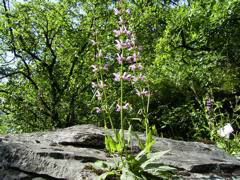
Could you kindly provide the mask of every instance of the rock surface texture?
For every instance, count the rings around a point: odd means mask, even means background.
[[[104,129],[91,125],[80,125],[49,132],[42,132],[14,135],[0,136],[0,180],[16,180],[20,179],[49,180],[61,179],[68,180],[82,180],[80,179],[93,180],[96,178],[96,173],[90,168],[90,164],[98,160],[107,161],[114,161],[104,150]],[[195,142],[187,142],[155,137],[156,143],[153,148],[154,152],[171,149],[172,150],[157,161],[166,165],[170,165],[177,168],[179,172],[180,179],[240,179],[240,161],[228,155],[221,150],[212,145]],[[143,142],[145,138],[143,134],[138,134]]]

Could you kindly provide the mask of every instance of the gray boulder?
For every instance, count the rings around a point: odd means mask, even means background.
[[[91,164],[98,160],[111,162],[114,160],[104,150],[104,129],[91,125],[80,125],[49,132],[41,132],[2,136],[0,134],[0,179],[6,180],[31,179],[37,180],[50,179],[55,179],[78,180],[84,179],[88,180],[95,179],[98,172],[91,168]],[[155,137],[156,143],[153,147],[154,152],[171,149],[172,150],[156,162],[172,166],[178,168],[178,175],[183,179],[224,179],[227,177],[240,179],[240,161],[228,155],[223,151],[212,145],[196,142],[189,142],[179,141],[163,138]],[[139,134],[141,141],[145,140],[144,134]],[[125,136],[128,136],[127,131]]]

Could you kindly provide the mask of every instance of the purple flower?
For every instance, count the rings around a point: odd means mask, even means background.
[[[119,56],[117,58],[118,64],[122,64],[124,59],[123,55],[121,54],[120,56],[117,52],[117,56]]]
[[[130,65],[132,62],[132,56],[128,56],[126,59],[126,60]]]
[[[208,97],[206,103],[206,107],[207,111],[210,111],[212,107],[214,100]]]
[[[125,80],[130,81],[131,79],[131,75],[126,73],[125,71],[122,76],[123,80]]]
[[[136,62],[139,57],[140,57],[139,54],[138,52],[138,54],[134,53],[132,57],[133,57],[133,62]]]
[[[95,46],[97,44],[96,41],[92,40],[91,41],[92,45]]]
[[[114,30],[113,32],[115,33],[115,37],[117,37],[121,35],[120,31],[118,30]]]
[[[122,25],[126,22],[121,18],[123,17],[120,17],[118,22],[121,26]]]
[[[129,66],[129,69],[133,71],[137,70],[135,69],[142,70],[143,70],[143,66],[141,64],[135,65],[137,64],[133,64]]]
[[[145,79],[145,75],[144,77],[141,73],[137,78],[137,76],[133,76],[131,77],[132,81],[132,83],[134,83],[140,80],[144,81]]]
[[[116,111],[119,112],[121,111],[121,107],[118,103],[116,106]]]
[[[125,46],[127,47],[129,51],[133,49],[133,47],[130,40],[128,38],[125,42]]]
[[[90,66],[94,69],[91,71],[95,72],[98,72],[98,68],[97,65],[92,65]]]
[[[129,103],[126,103],[123,107],[123,109],[128,110],[129,108]]]
[[[136,67],[137,68],[136,64],[133,64],[129,66],[129,69],[133,71],[135,71]]]
[[[121,77],[120,73],[113,73],[114,77],[115,75],[114,80],[116,81],[120,81]]]
[[[119,15],[120,13],[120,11],[116,8],[114,8],[114,13],[115,15]]]
[[[138,81],[138,77],[134,76],[132,76],[132,83],[134,83]]]
[[[116,43],[116,48],[119,50],[125,47],[124,46],[125,44],[120,40],[121,41],[117,40],[116,40],[117,44]]]
[[[120,109],[128,110],[130,106],[129,107],[129,103],[126,103],[125,105],[121,107],[118,103],[116,106],[116,111],[119,112],[122,110]]]
[[[143,70],[143,66],[140,64],[139,63],[137,67],[138,69],[139,70]]]
[[[92,88],[96,88],[97,86],[98,85],[94,82],[92,82]]]
[[[102,110],[98,107],[95,107],[96,113],[99,113],[97,114],[101,113]]]
[[[110,64],[104,64],[103,70],[104,69],[106,71],[110,70],[108,69],[109,65]]]
[[[96,96],[98,100],[101,100],[102,98],[101,94],[97,89],[96,94]]]
[[[132,33],[128,30],[127,29],[125,26],[123,31],[126,35],[130,36],[131,34]],[[129,39],[129,41],[130,41],[130,40]]]
[[[130,9],[126,9],[126,13],[130,15],[131,14],[131,10]]]
[[[103,87],[104,89],[107,85],[102,82],[104,81],[100,81],[98,85],[98,87],[102,89]]]
[[[136,94],[139,96],[149,96],[149,92],[144,89],[141,91],[140,92],[137,88],[136,90]]]
[[[97,58],[98,56],[98,58],[103,56],[101,49],[96,55]]]
[[[144,81],[145,79],[145,75],[144,77],[141,73],[138,78],[140,78],[138,79]]]
[[[120,35],[125,33],[125,32],[121,26],[119,30],[114,30],[113,32],[115,33],[115,37],[119,37]]]

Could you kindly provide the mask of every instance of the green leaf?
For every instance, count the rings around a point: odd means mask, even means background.
[[[167,151],[163,151],[150,154],[150,159],[145,162],[141,165],[141,166],[144,170],[146,166],[156,160],[160,158],[166,154],[167,153],[171,151],[169,150],[165,150]]]
[[[142,178],[140,178],[140,177],[136,175],[128,169],[127,168],[123,168],[122,170],[122,174],[120,178],[120,180],[142,180]]]
[[[98,177],[97,176],[97,180],[104,180],[108,177],[110,176],[114,176],[116,173],[113,171],[109,171],[111,172],[106,172],[101,175]]]
[[[130,146],[132,141],[132,125],[130,125],[128,129],[128,141],[127,139],[128,146]]]

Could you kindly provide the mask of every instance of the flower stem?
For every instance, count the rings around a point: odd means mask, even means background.
[[[121,136],[121,140],[123,144],[123,147],[122,147],[124,151],[125,146],[124,139],[124,125],[123,110],[123,78],[122,78],[121,78],[120,83],[120,97],[121,95],[120,100],[120,107],[121,105],[120,112],[121,128],[121,134],[122,132]],[[122,77],[123,73],[123,62],[121,65],[121,69],[120,71],[121,77]]]

